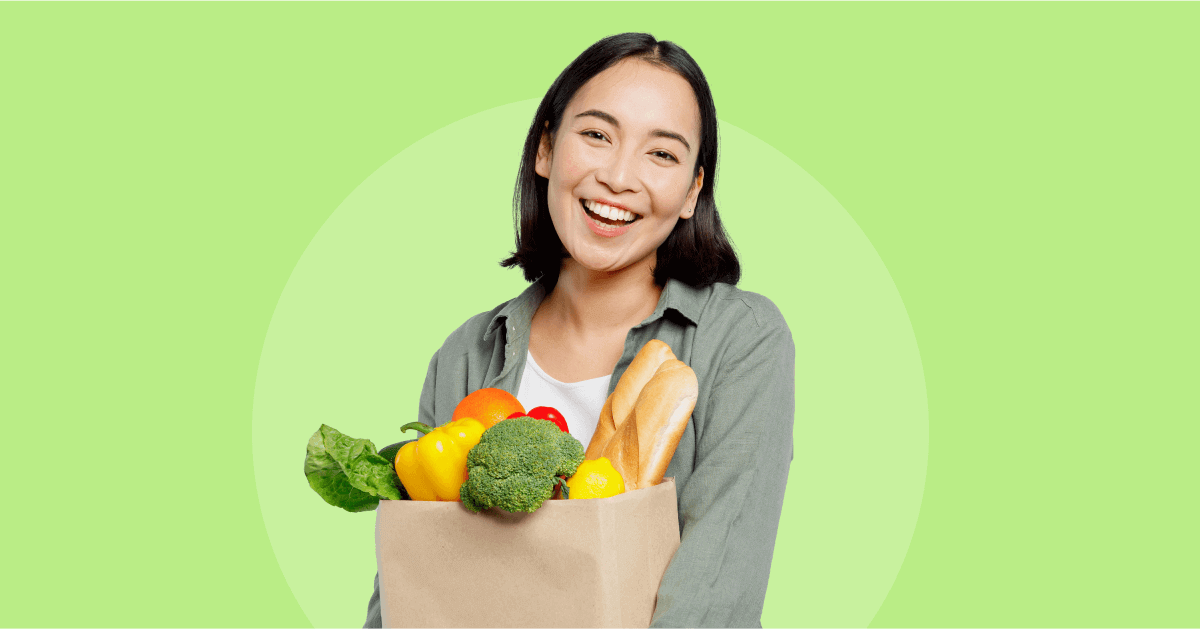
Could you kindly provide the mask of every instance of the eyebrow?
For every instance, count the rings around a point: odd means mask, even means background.
[[[612,115],[599,110],[588,110],[576,115],[575,118],[590,116],[599,118],[619,129],[620,127],[619,121]],[[652,136],[677,140],[684,145],[686,149],[690,152],[691,148],[689,143],[680,134],[670,131],[659,129],[651,131]]]

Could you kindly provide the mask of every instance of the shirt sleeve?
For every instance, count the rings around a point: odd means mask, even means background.
[[[438,353],[435,353],[429,364],[426,377],[420,397],[418,421],[430,426],[435,426],[435,385],[438,362]],[[367,616],[363,628],[382,628],[382,621],[380,601],[379,576],[377,571],[374,581],[374,591],[368,603]]]
[[[661,582],[651,627],[759,627],[790,464],[793,456],[792,431],[795,408],[795,346],[790,332],[779,311],[772,305],[754,310],[744,326],[736,326],[712,385],[703,421],[697,424],[697,446],[693,474],[680,493],[681,542]]]

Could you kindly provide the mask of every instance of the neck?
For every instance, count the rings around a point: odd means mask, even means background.
[[[628,330],[654,313],[663,289],[654,283],[651,264],[637,264],[617,272],[602,272],[586,269],[568,257],[563,263],[556,285],[543,303],[552,319],[559,325],[565,325],[584,334],[617,328]],[[653,255],[647,261],[653,263]]]

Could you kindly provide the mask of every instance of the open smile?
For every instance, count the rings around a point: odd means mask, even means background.
[[[602,237],[613,237],[623,234],[636,222],[642,218],[640,215],[626,209],[614,207],[597,201],[586,199],[579,199],[588,226],[593,232]]]
[[[597,201],[580,198],[580,202],[588,216],[596,221],[606,225],[620,226],[629,224],[642,217],[637,213]]]

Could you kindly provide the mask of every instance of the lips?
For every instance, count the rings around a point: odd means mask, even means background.
[[[642,217],[633,212],[594,201],[580,198],[580,205],[585,217],[588,227],[596,234],[605,237],[615,237],[627,231],[631,225]],[[632,216],[632,220],[625,218]]]

